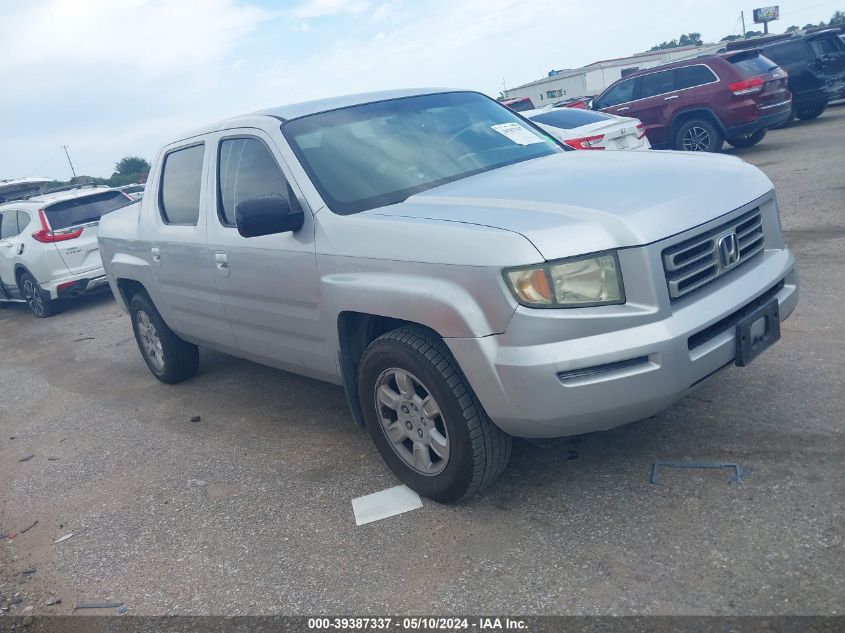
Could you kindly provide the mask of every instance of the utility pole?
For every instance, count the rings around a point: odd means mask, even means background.
[[[73,176],[74,180],[76,178],[76,174],[70,157],[68,151],[67,145],[61,145],[64,150],[66,154]]]
[[[744,17],[744,11],[741,11],[742,32],[742,38],[745,39],[746,35],[746,27]]]

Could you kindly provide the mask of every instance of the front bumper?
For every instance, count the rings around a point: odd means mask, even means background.
[[[504,431],[517,437],[560,437],[611,428],[660,413],[716,372],[733,364],[737,350],[732,316],[757,299],[778,298],[781,320],[789,316],[798,303],[798,284],[794,258],[786,247],[763,251],[756,263],[729,280],[724,279],[702,297],[671,308],[668,316],[625,328],[629,315],[619,316],[620,328],[591,335],[591,322],[575,323],[561,316],[560,331],[574,330],[586,335],[561,341],[522,345],[530,328],[548,331],[548,324],[538,322],[538,311],[519,308],[505,334],[474,339],[446,339],[449,346],[491,419]],[[639,306],[648,321],[649,308]]]

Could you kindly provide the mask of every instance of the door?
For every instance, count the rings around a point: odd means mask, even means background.
[[[213,271],[208,265],[209,256],[206,241],[207,214],[200,211],[207,208],[206,200],[210,195],[203,186],[208,161],[205,157],[206,146],[203,142],[170,148],[163,157],[161,170],[154,186],[157,197],[152,206],[154,213],[146,224],[151,268],[157,280],[160,297],[153,297],[169,314],[173,322],[168,324],[181,336],[193,342],[228,351],[237,349],[221,303]]]
[[[314,376],[326,376],[326,367],[335,368],[335,359],[327,358],[327,343],[319,312],[319,288],[314,241],[313,216],[306,206],[303,227],[295,232],[244,238],[238,232],[235,215],[238,202],[262,196],[280,196],[286,198],[292,209],[303,208],[303,199],[288,176],[284,161],[274,141],[265,133],[255,129],[229,131],[219,135],[214,153],[216,166],[209,182],[217,195],[208,198],[208,222],[209,268],[213,270],[225,312],[242,355],[260,362]]]
[[[17,288],[14,271],[15,262],[21,248],[20,234],[22,230],[18,219],[19,215],[23,216],[23,221],[28,222],[28,215],[16,210],[8,209],[0,212],[0,298],[13,298],[12,294]]]
[[[674,79],[675,70],[670,69],[640,76],[639,100],[631,104],[631,109],[625,114],[639,119],[644,126],[646,133],[652,145],[668,145],[672,143],[671,134],[671,120],[674,113],[680,106],[682,96],[676,87]]]
[[[631,103],[636,97],[636,87],[637,79],[633,78],[617,83],[600,96],[596,98],[592,106],[593,109],[604,111],[622,116],[636,116],[631,113]]]

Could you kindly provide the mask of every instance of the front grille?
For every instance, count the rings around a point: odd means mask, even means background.
[[[700,288],[733,269],[743,264],[764,249],[764,240],[761,211],[757,208],[736,219],[664,249],[662,255],[667,284],[671,300],[676,300]]]

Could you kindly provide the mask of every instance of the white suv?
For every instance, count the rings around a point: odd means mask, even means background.
[[[75,187],[40,193],[30,197],[0,205],[0,302],[26,302],[37,318],[49,317],[57,311],[59,299],[79,296],[96,289],[105,287],[107,283],[101,261],[97,239],[98,224],[102,215],[131,203],[131,198],[118,190],[101,187]]]

